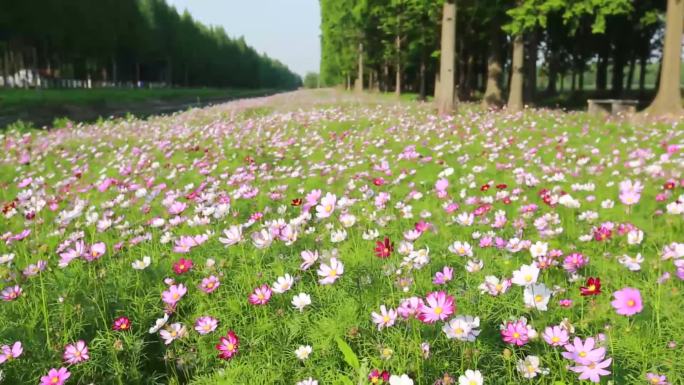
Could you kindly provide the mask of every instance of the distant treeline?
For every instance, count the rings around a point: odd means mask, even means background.
[[[78,79],[90,79],[104,83],[117,84],[125,82],[138,84],[151,83],[164,83],[168,85],[292,89],[301,85],[301,79],[280,62],[258,53],[241,38],[231,39],[221,27],[208,27],[194,20],[188,12],[182,14],[162,0],[0,0],[0,75],[5,79],[20,72],[37,75],[46,80],[63,78]]]

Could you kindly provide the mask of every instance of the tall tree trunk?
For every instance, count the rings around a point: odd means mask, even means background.
[[[501,56],[500,46],[501,48],[500,29],[497,22],[493,22],[490,30],[491,37],[487,63],[487,80],[482,105],[489,108],[494,107],[499,108],[502,104],[502,98],[500,84],[500,79],[502,71]]]
[[[637,58],[633,56],[630,58],[628,71],[627,82],[625,88],[628,92],[632,90],[632,88],[634,77],[636,59]]]
[[[640,63],[639,86],[639,97],[641,100],[644,96],[645,90],[645,80],[648,60],[646,54],[645,54],[640,57]]]
[[[419,100],[424,101],[426,101],[427,97],[426,92],[426,66],[425,61],[423,56],[421,54],[420,68],[419,77],[420,75],[419,96]]]
[[[681,41],[683,25],[684,11],[684,0],[668,0],[667,4],[666,25],[665,38],[663,50],[662,66],[658,91],[654,100],[645,112],[652,115],[675,114],[682,114],[680,82],[681,54]]]
[[[112,73],[112,81],[114,84],[115,87],[118,80],[118,75],[116,58],[113,55],[111,59]]]
[[[549,68],[548,83],[547,87],[546,92],[549,96],[556,95],[557,93],[558,68],[557,53],[552,50],[549,54],[548,63],[549,61]]]
[[[397,56],[396,59],[396,71],[395,90],[395,94],[397,97],[401,95],[402,78],[401,55],[401,36],[397,35],[395,39],[396,51]]]
[[[524,108],[523,101],[523,86],[524,54],[524,44],[523,37],[520,33],[513,38],[513,50],[511,74],[510,89],[507,107],[509,111],[514,112],[520,111]]]
[[[575,70],[573,68],[571,71],[571,92],[574,93],[575,93],[576,89],[577,74]]]
[[[617,98],[622,96],[624,80],[624,72],[625,60],[623,51],[619,46],[615,51],[613,59],[613,71],[612,79],[611,92],[612,96]]]
[[[361,43],[359,44],[358,57],[358,65],[357,72],[358,70],[357,78],[355,84],[355,91],[358,92],[362,92],[363,90],[363,77],[364,79],[363,70],[363,44]]]
[[[440,97],[441,86],[440,83],[440,71],[436,71],[435,76],[435,83],[433,93],[433,98],[436,103],[439,103]]]
[[[388,92],[389,90],[389,65],[386,60],[383,66],[383,83],[382,92]]]
[[[524,100],[533,101],[535,97],[537,86],[537,77],[536,75],[537,67],[539,36],[539,29],[535,29],[530,33],[530,37],[528,45],[529,48],[526,53],[524,87]]]
[[[455,110],[456,104],[454,88],[454,72],[456,41],[456,12],[457,12],[455,0],[446,0],[443,5],[442,25],[441,36],[441,49],[439,78],[438,111],[441,114],[447,114],[451,113]]]
[[[605,91],[607,86],[607,78],[608,60],[606,56],[600,54],[599,59],[597,64],[596,85],[596,89],[601,91]]]
[[[9,73],[10,75],[9,66],[9,55],[7,50],[4,51],[3,60],[3,70],[2,74],[3,74],[4,87],[8,88],[9,86]]]

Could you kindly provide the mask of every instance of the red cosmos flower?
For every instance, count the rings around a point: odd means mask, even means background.
[[[664,189],[669,190],[673,190],[676,186],[674,181],[670,180],[671,181],[666,182],[663,186]]]
[[[191,270],[193,266],[193,262],[189,259],[181,258],[173,265],[173,270],[176,274],[180,275],[185,273]]]
[[[383,178],[378,177],[373,180],[373,184],[376,186],[382,186],[385,182]]]
[[[384,382],[388,382],[389,381],[390,373],[385,370],[384,369],[381,373],[378,369],[373,369],[368,376],[368,380],[369,380],[371,384],[380,384]]]
[[[233,332],[235,331],[229,330],[226,336],[220,337],[219,342],[216,346],[216,348],[219,352],[218,357],[224,360],[229,360],[233,358],[233,356],[237,354],[239,345],[239,340],[238,336]]]
[[[506,189],[508,187],[507,184],[503,184],[504,183],[500,184],[498,184],[497,183],[496,188],[501,190],[503,189]]]
[[[597,295],[601,293],[601,285],[600,278],[588,277],[587,281],[585,286],[580,287],[580,292],[582,296]]]
[[[490,186],[489,184],[485,184],[481,186],[480,190],[484,192],[489,190]]]
[[[507,196],[503,198],[502,202],[507,205],[511,203],[511,201],[510,197]]]
[[[291,205],[295,207],[301,206],[302,202],[303,202],[301,198],[297,198],[292,200]]]
[[[130,319],[124,316],[117,318],[114,322],[112,328],[115,331],[125,331],[130,330],[131,326],[131,324]]]
[[[394,250],[394,244],[390,241],[388,237],[384,237],[384,241],[376,241],[376,246],[374,250],[377,257],[382,258],[388,258]]]

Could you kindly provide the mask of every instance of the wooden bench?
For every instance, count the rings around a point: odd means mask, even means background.
[[[588,107],[588,112],[591,114],[615,114],[634,113],[638,104],[638,100],[605,99],[587,99]]]

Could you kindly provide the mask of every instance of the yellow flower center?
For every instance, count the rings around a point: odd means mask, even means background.
[[[532,280],[532,275],[528,274],[524,276],[525,281],[527,282],[531,282]]]
[[[543,298],[541,295],[537,295],[534,297],[535,301],[536,302],[540,302],[544,299]]]
[[[578,354],[578,356],[583,358],[587,356],[587,353],[583,351]]]
[[[327,212],[331,212],[332,210],[332,205],[326,205],[325,207],[325,211]]]
[[[631,307],[635,306],[635,301],[633,300],[629,300],[628,302],[627,300],[627,304],[630,308]]]
[[[229,343],[227,345],[227,350],[232,351],[233,351],[235,346],[233,345],[235,344]]]
[[[438,315],[442,314],[443,310],[442,308],[438,306],[438,307],[435,308],[434,313]]]
[[[513,337],[517,339],[518,337],[519,339],[520,335],[518,332],[514,332],[513,335]]]
[[[558,343],[560,340],[560,338],[556,336],[554,337],[552,337],[551,340],[553,343]]]
[[[328,276],[331,277],[336,277],[337,273],[338,272],[334,269],[333,269],[329,271]]]

